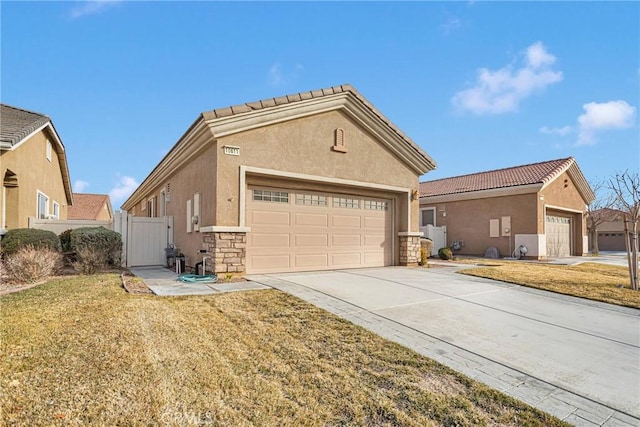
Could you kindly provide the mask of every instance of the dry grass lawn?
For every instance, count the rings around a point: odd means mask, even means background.
[[[441,365],[293,297],[274,290],[224,294],[202,297],[164,298],[124,293],[117,274],[61,278],[31,289],[1,297],[2,321],[0,331],[3,352],[0,361],[0,410],[3,425],[126,426],[158,425],[283,426],[354,425],[424,426],[433,425],[562,425],[560,421],[457,373]]]
[[[475,262],[485,264],[485,266],[459,271],[464,274],[503,281],[589,299],[625,306],[640,308],[640,292],[630,289],[628,268],[624,267],[608,265],[597,263],[583,263],[575,266],[557,265],[527,262],[492,260],[469,260],[465,262]]]

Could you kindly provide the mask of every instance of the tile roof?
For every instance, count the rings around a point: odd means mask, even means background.
[[[74,193],[74,198],[73,205],[68,206],[67,219],[78,219],[93,220],[97,218],[106,202],[109,209],[110,207],[110,200],[108,195],[100,194]]]
[[[5,148],[9,148],[17,144],[30,134],[50,121],[48,116],[38,113],[29,111],[4,104],[0,104],[0,147]]]
[[[485,190],[534,184],[545,184],[551,181],[575,163],[573,157],[560,159],[501,169],[429,181],[420,183],[420,197],[428,197],[471,192]]]

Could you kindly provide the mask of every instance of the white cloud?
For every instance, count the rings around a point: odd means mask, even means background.
[[[267,77],[268,84],[273,87],[280,86],[286,84],[295,80],[299,77],[304,68],[301,64],[295,64],[292,69],[285,73],[283,72],[281,64],[276,62],[269,69]]]
[[[582,105],[585,113],[579,116],[577,120],[579,125],[577,146],[589,145],[593,145],[597,143],[597,133],[608,130],[623,129],[633,127],[635,120],[636,108],[621,100],[600,103],[592,102]]]
[[[544,134],[551,135],[557,135],[564,136],[573,132],[573,128],[572,127],[567,125],[559,128],[550,128],[546,126],[540,127],[539,132]]]
[[[110,190],[109,195],[114,206],[117,206],[132,194],[134,190],[138,187],[139,183],[133,178],[128,176],[118,176],[118,182],[114,188]]]
[[[71,19],[76,19],[84,16],[98,14],[122,2],[118,0],[95,0],[93,1],[85,1],[77,2],[76,6],[71,9],[70,14]]]
[[[527,48],[525,58],[521,67],[516,69],[511,64],[495,71],[484,68],[478,69],[476,82],[473,87],[461,91],[454,95],[452,102],[457,109],[464,111],[469,111],[475,114],[499,114],[516,111],[523,100],[535,92],[543,90],[550,85],[563,80],[563,72],[551,70],[551,66],[555,63],[556,57],[548,53],[541,42],[536,42]]]
[[[441,25],[441,30],[442,30],[444,34],[449,34],[453,31],[461,27],[461,21],[458,17],[453,17],[448,19],[445,23]]]
[[[85,189],[89,187],[90,186],[88,182],[81,180],[76,180],[73,184],[73,192],[78,193],[83,193]]]

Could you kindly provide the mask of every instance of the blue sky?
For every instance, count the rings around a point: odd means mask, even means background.
[[[75,192],[109,193],[116,209],[147,175],[202,111],[271,97],[347,83],[354,85],[365,97],[436,160],[439,168],[422,178],[433,179],[565,157],[574,156],[589,181],[604,179],[624,169],[638,171],[640,160],[638,109],[640,105],[640,2],[628,2],[99,2],[1,2],[1,102],[50,115],[66,147]]]

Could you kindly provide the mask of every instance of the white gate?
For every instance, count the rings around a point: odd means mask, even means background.
[[[425,227],[420,227],[420,231],[424,232],[424,237],[428,238],[433,241],[433,247],[432,251],[431,256],[437,256],[439,249],[447,246],[447,235],[446,226],[436,227],[430,224]]]
[[[164,265],[166,262],[166,256],[165,249],[169,244],[173,243],[173,217],[150,218],[127,215],[125,211],[114,215],[114,231],[121,232],[123,243],[123,266],[129,267],[136,266],[141,266]]]

